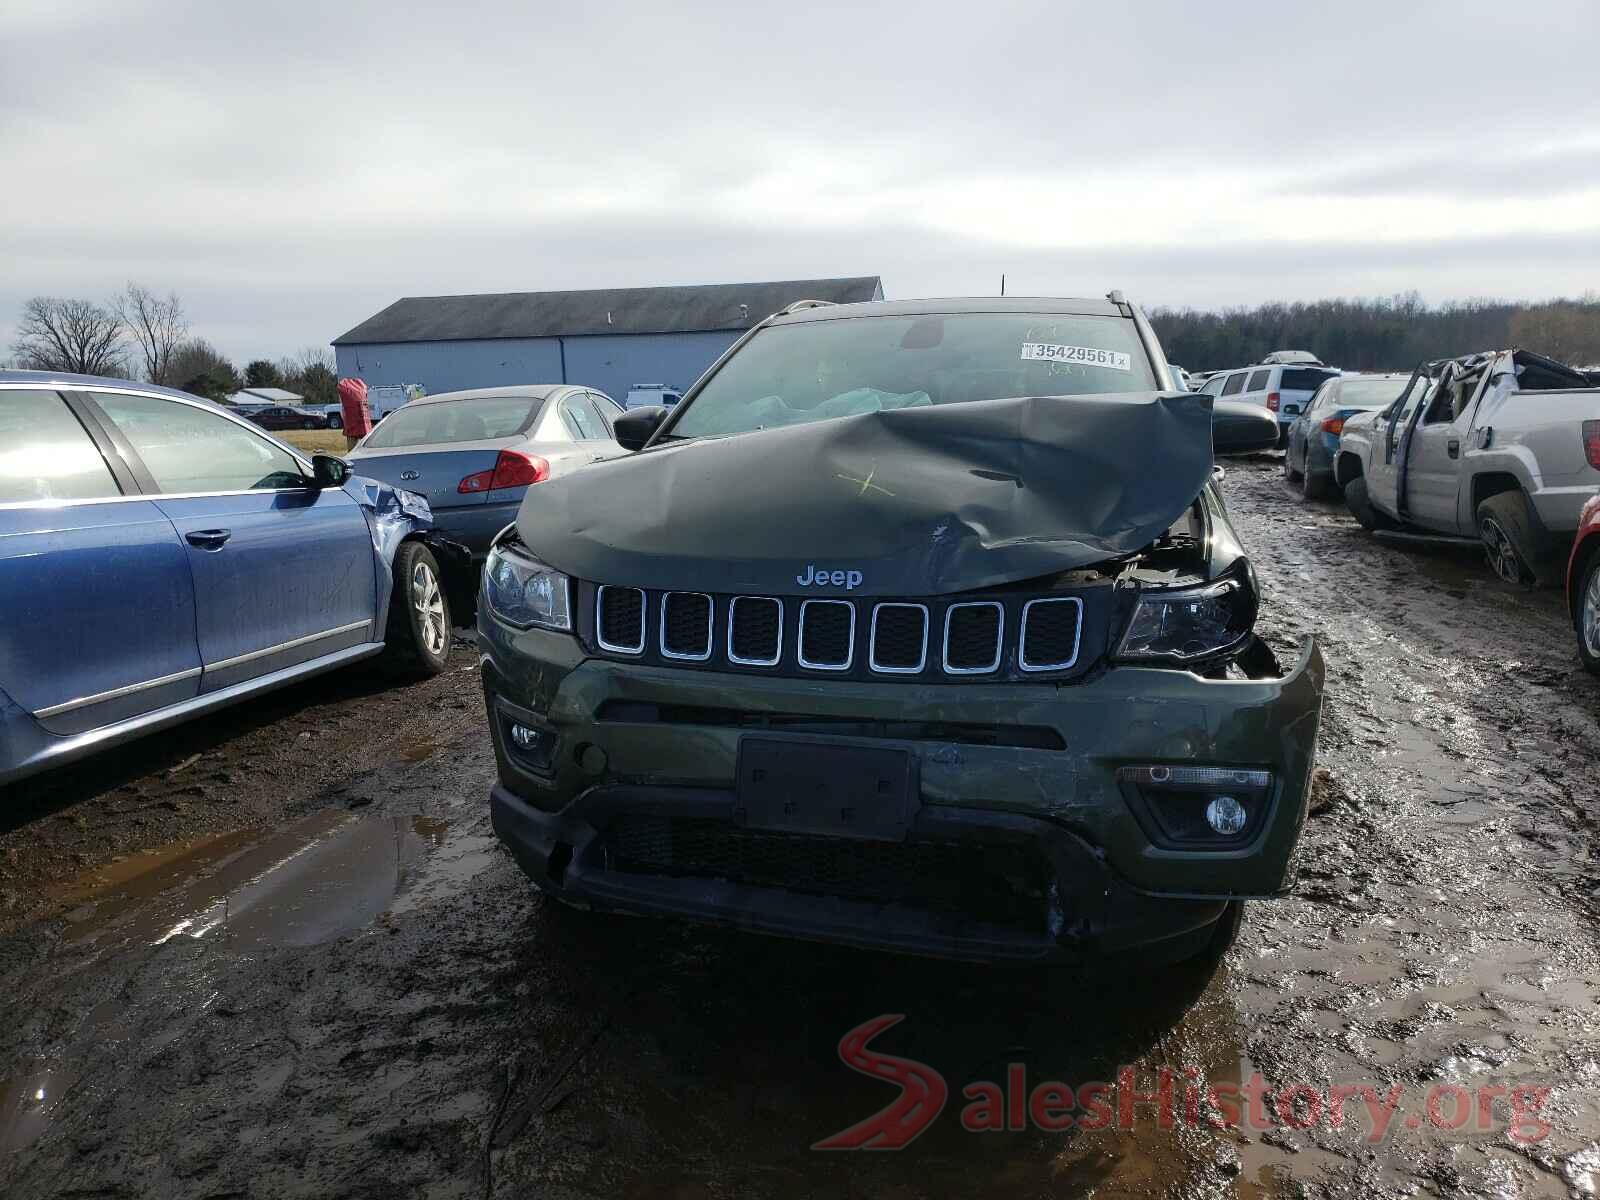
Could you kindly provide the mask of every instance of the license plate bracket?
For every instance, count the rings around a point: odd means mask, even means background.
[[[739,741],[735,824],[751,830],[798,833],[895,842],[904,842],[920,805],[917,760],[911,752],[901,748],[845,745],[795,738],[749,735]]]

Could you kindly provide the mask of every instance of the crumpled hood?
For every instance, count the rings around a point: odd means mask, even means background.
[[[530,487],[516,525],[529,550],[551,566],[591,582],[707,592],[934,595],[986,587],[1090,564],[1144,547],[1175,520],[1208,481],[1212,465],[1211,399],[1203,394],[1128,393],[1097,396],[1003,399],[886,411],[652,449]]]

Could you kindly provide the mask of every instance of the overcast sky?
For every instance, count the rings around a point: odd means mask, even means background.
[[[994,292],[1003,271],[1013,294],[1095,295],[1117,286],[1144,304],[1208,306],[1416,289],[1430,302],[1473,296],[1541,298],[1600,289],[1600,4],[1593,0],[1291,4],[938,0],[886,3],[505,2],[407,6],[386,0],[167,3],[137,0],[3,0],[0,16],[0,358],[9,352],[17,308],[29,294],[107,296],[129,279],[182,294],[197,330],[239,362],[326,342],[402,295],[879,274],[890,297]]]

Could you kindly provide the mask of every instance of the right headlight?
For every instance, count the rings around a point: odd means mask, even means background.
[[[1239,577],[1228,577],[1203,586],[1179,589],[1147,589],[1141,593],[1116,655],[1122,659],[1188,662],[1224,652],[1239,646],[1250,633],[1256,613],[1253,593]]]
[[[571,631],[570,578],[529,556],[503,547],[492,549],[485,565],[483,579],[484,596],[495,615],[507,623],[521,627],[535,626],[560,631]]]

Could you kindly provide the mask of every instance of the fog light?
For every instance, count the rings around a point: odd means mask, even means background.
[[[525,751],[532,751],[539,748],[543,735],[540,731],[531,728],[520,724],[513,723],[510,727],[510,735],[513,742],[517,747]]]
[[[1247,820],[1247,813],[1243,805],[1234,797],[1227,795],[1221,795],[1211,800],[1205,811],[1206,821],[1215,832],[1223,836],[1231,836],[1243,830]]]

